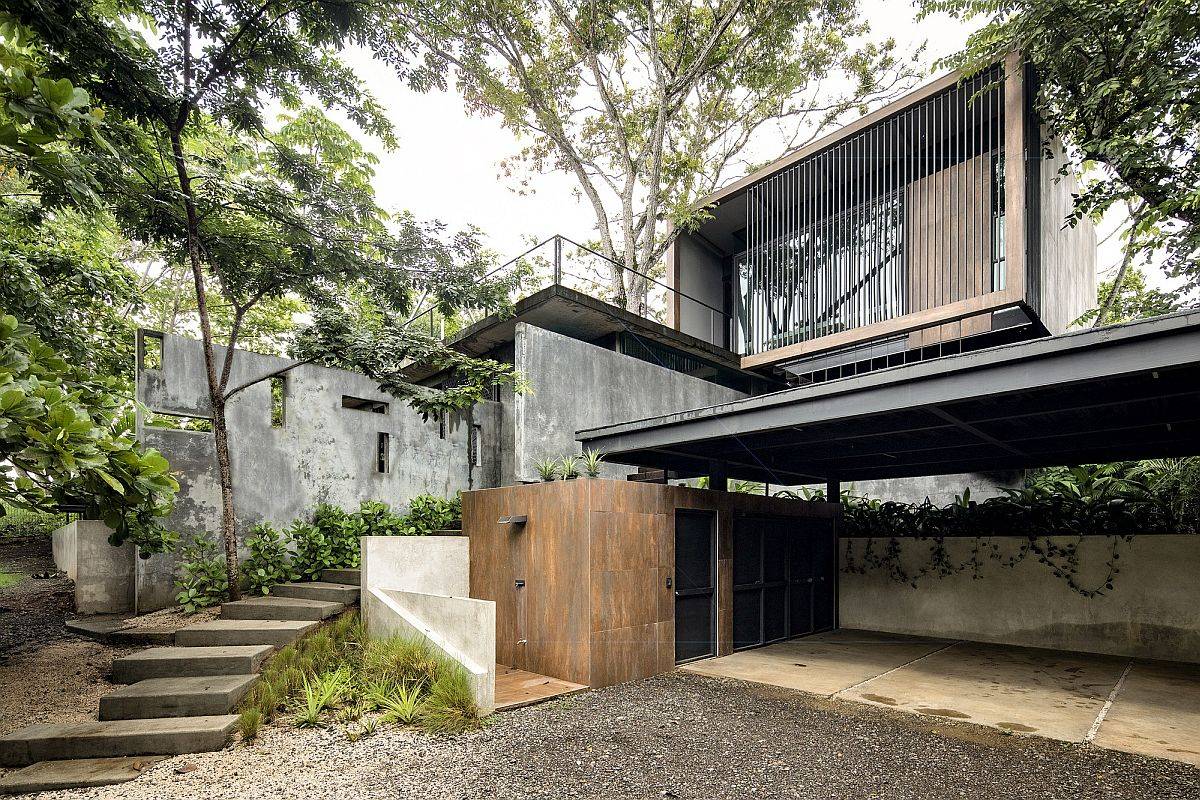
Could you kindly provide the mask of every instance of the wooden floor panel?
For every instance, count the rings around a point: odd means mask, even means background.
[[[498,664],[496,668],[495,704],[497,711],[510,710],[546,700],[582,691],[588,687],[581,684],[574,683]]]

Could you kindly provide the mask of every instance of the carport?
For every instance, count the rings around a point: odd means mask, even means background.
[[[795,640],[776,627],[777,641],[739,638],[735,610],[734,653],[685,665],[692,672],[764,683],[943,718],[1200,763],[1200,667],[1200,652],[1195,575],[1200,569],[1200,543],[1187,536],[1145,536],[1127,552],[1119,589],[1093,601],[1070,595],[1033,568],[997,573],[984,581],[947,579],[925,594],[835,573],[836,629]],[[1200,455],[1200,312],[1188,311],[1159,318],[1062,335],[876,371],[706,408],[579,432],[582,446],[605,452],[610,461],[663,470],[675,477],[736,478],[785,485],[840,482]],[[732,560],[735,605],[739,588],[760,587],[759,607],[768,602],[766,590],[787,592],[786,559],[756,555],[771,534],[769,526],[741,541],[735,526]],[[849,619],[858,630],[837,630]]]

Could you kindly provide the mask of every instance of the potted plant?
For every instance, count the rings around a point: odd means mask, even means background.
[[[576,464],[577,456],[572,455],[570,456],[564,456],[558,461],[560,475],[565,480],[575,479],[579,477],[579,472]]]
[[[600,466],[603,461],[604,454],[598,451],[587,449],[580,458],[586,475],[590,478],[597,478],[599,475]]]
[[[535,463],[535,467],[542,481],[547,482],[551,482],[557,477],[559,468],[559,462],[554,459],[543,459]]]

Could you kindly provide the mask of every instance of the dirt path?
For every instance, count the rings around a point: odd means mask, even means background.
[[[63,622],[73,611],[72,584],[66,577],[34,578],[34,574],[55,573],[49,536],[0,539],[0,574],[7,576],[0,579],[0,665],[18,653],[37,648],[68,636]]]

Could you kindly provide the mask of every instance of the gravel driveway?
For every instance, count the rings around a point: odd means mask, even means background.
[[[834,798],[1200,798],[1200,770],[1185,765],[1037,738],[1004,735],[991,730],[848,703],[833,702],[745,683],[676,673],[507,712],[483,732],[451,739],[437,739],[392,728],[351,744],[339,728],[299,732],[280,725],[265,731],[260,742],[250,747],[235,745],[221,753],[177,757],[156,765],[135,782],[112,788],[47,795],[42,797],[144,800],[171,798],[409,798],[432,799],[601,797],[606,798]]]

